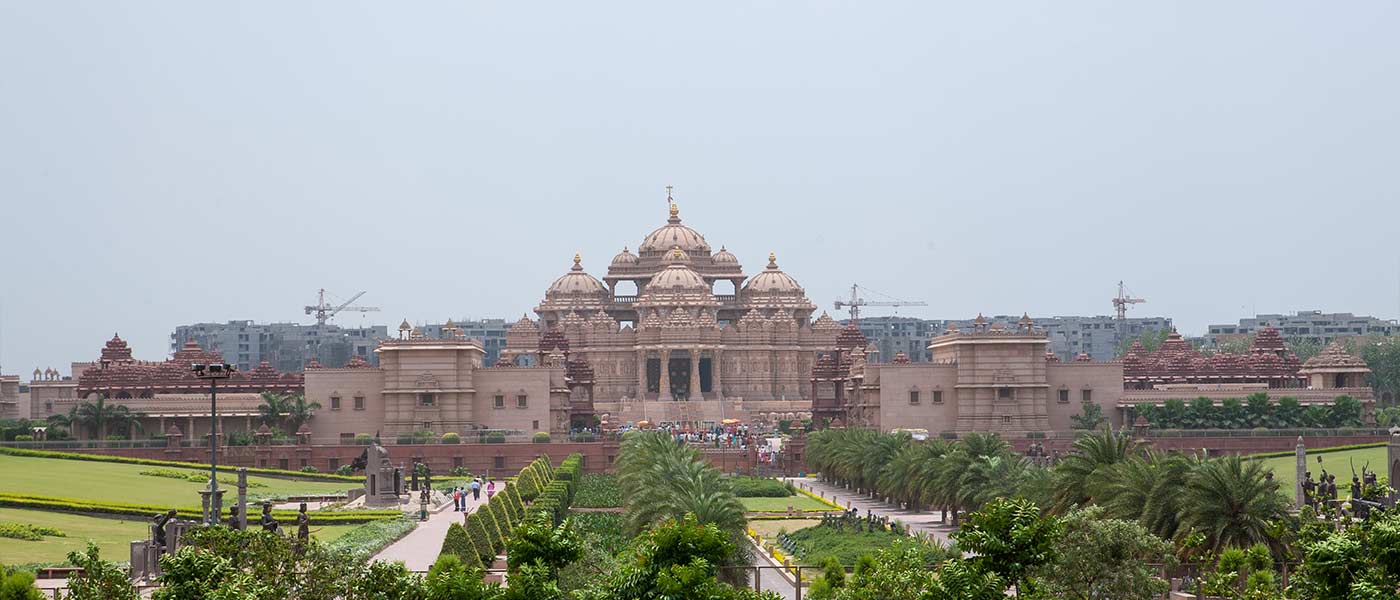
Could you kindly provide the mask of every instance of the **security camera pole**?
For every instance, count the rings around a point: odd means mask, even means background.
[[[218,380],[229,378],[234,370],[232,365],[226,364],[195,364],[190,367],[198,378],[208,380],[210,384],[211,417],[210,428],[210,477],[206,503],[205,524],[211,526],[219,525],[220,517],[222,510],[222,490],[218,489],[217,472],[217,444],[218,426],[216,386]]]

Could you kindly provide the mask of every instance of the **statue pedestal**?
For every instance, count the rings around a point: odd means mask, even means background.
[[[225,490],[221,489],[211,490],[207,489],[200,490],[203,518],[203,523],[214,525],[219,524],[222,513],[222,498]]]

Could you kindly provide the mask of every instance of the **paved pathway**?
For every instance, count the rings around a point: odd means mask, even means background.
[[[939,511],[917,512],[908,510],[895,505],[871,499],[867,496],[857,494],[850,490],[812,478],[787,478],[795,485],[801,485],[815,493],[824,494],[826,498],[832,499],[841,506],[850,506],[858,509],[863,517],[867,510],[878,516],[886,516],[893,520],[897,520],[909,527],[911,531],[925,533],[946,544],[951,542],[947,534],[957,530],[949,524],[941,524]]]
[[[414,571],[427,571],[437,559],[447,531],[452,523],[462,523],[467,513],[452,511],[450,498],[442,510],[430,514],[427,522],[420,523],[412,532],[375,555],[374,560],[394,561],[403,562],[408,569]],[[473,512],[488,500],[485,491],[484,483],[480,500],[473,500],[469,494],[467,498],[469,512]],[[498,491],[504,488],[504,482],[498,481],[496,487]]]

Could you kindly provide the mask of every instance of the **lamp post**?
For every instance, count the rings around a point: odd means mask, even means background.
[[[211,405],[210,414],[210,476],[208,489],[201,494],[205,496],[205,524],[211,526],[218,525],[222,509],[221,495],[223,491],[218,488],[217,475],[217,437],[218,433],[217,400],[217,381],[229,378],[235,370],[230,364],[193,364],[191,368],[197,378],[209,380]]]

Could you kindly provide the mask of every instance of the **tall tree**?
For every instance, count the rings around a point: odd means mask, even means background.
[[[1217,553],[1225,547],[1246,547],[1260,542],[1275,543],[1268,533],[1272,523],[1287,516],[1289,503],[1280,490],[1280,484],[1267,476],[1267,469],[1261,461],[1247,460],[1236,455],[1212,459],[1196,468],[1181,491],[1181,529],[1187,533],[1199,533],[1204,536],[1206,548]]]
[[[272,392],[262,392],[260,395],[262,402],[257,408],[262,422],[270,427],[281,427],[292,409],[292,404],[289,396]]]
[[[1091,507],[1073,511],[1063,518],[1064,534],[1057,544],[1059,551],[1054,559],[1033,570],[1033,575],[1047,597],[1080,600],[1150,600],[1161,597],[1170,587],[1167,581],[1157,576],[1156,569],[1150,565],[1168,562],[1171,545],[1132,521],[1104,518],[1103,508]]]
[[[315,411],[321,409],[322,406],[317,402],[308,402],[305,398],[304,394],[296,394],[287,398],[286,412],[285,419],[287,425],[293,432],[299,429],[301,425],[312,420]]]

